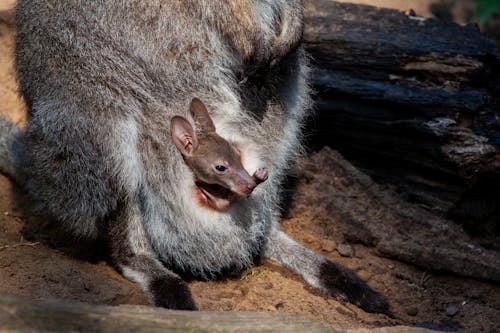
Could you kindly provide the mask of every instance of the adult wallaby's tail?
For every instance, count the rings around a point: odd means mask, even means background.
[[[0,171],[10,177],[20,185],[24,185],[26,180],[27,161],[25,147],[24,134],[22,129],[18,127],[4,116],[0,114]]]

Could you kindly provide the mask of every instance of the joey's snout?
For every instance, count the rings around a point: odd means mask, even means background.
[[[242,170],[236,174],[234,178],[234,185],[231,191],[240,196],[249,196],[257,185],[253,178],[244,170]]]
[[[256,186],[255,184],[247,184],[246,186],[242,187],[239,194],[242,196],[249,196],[253,191]]]

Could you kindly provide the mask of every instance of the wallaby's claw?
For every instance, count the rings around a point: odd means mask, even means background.
[[[253,177],[257,184],[259,184],[267,180],[269,175],[268,172],[269,171],[265,168],[259,168],[254,172]]]

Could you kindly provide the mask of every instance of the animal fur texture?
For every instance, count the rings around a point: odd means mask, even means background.
[[[83,238],[106,237],[111,243],[111,259],[124,275],[140,284],[156,305],[180,309],[196,309],[189,290],[180,276],[185,273],[206,279],[250,266],[258,256],[270,258],[297,272],[310,284],[333,296],[353,302],[368,311],[387,311],[387,302],[350,271],[312,252],[288,237],[280,230],[277,211],[282,180],[301,151],[300,140],[301,127],[310,109],[308,59],[300,43],[302,31],[302,5],[298,0],[139,0],[132,1],[41,0],[19,0],[16,15],[17,27],[16,62],[20,88],[29,108],[28,128],[23,132],[4,119],[0,119],[0,167],[23,185],[55,220],[76,236]],[[258,168],[266,167],[270,177],[248,197],[236,201],[225,211],[210,210],[197,204],[193,197],[194,177],[172,140],[169,121],[176,115],[192,120],[188,105],[194,97],[204,102],[220,136],[238,148],[244,167],[251,176]]]

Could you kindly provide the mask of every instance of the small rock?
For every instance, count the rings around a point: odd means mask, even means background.
[[[407,309],[406,312],[409,316],[415,316],[417,315],[419,311],[418,312],[418,308],[414,307],[411,307]]]
[[[449,306],[446,310],[447,315],[450,316],[454,316],[458,311],[458,309],[457,308],[453,306]]]
[[[302,237],[303,241],[307,243],[312,243],[316,241],[316,237],[314,235],[310,234],[304,234]]]
[[[344,244],[340,244],[337,246],[337,250],[341,256],[346,257],[352,257],[354,254],[354,252],[351,246],[343,243]]]
[[[264,310],[264,311],[269,312],[275,312],[276,310],[276,309],[273,305],[269,305],[265,307]]]
[[[368,282],[370,280],[373,275],[373,274],[368,271],[364,270],[361,270],[356,273],[363,281]]]
[[[360,259],[364,259],[364,256],[361,252],[357,251],[353,251],[355,252],[354,255],[356,258]]]
[[[416,16],[416,13],[414,9],[409,9],[404,12],[406,16],[410,16],[412,17]]]
[[[321,246],[322,250],[326,251],[327,252],[333,252],[337,246],[337,244],[335,241],[329,240],[324,240],[321,242]]]

